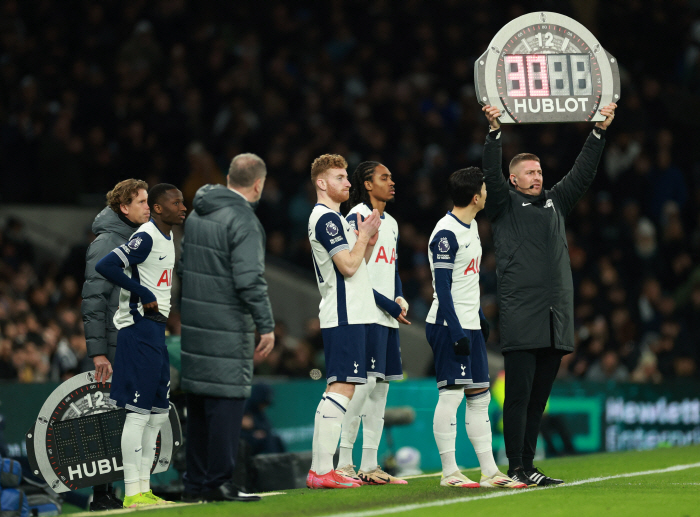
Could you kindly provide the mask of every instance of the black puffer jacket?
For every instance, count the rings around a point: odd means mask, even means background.
[[[573,303],[573,286],[565,228],[565,218],[593,182],[605,142],[604,132],[600,137],[594,132],[589,136],[571,171],[551,189],[534,196],[524,194],[514,189],[504,177],[502,170],[502,151],[500,131],[494,131],[487,136],[483,156],[483,167],[487,189],[486,214],[492,222],[497,265],[498,291],[500,314],[500,337],[502,352],[551,347],[571,352],[574,348]]]
[[[194,199],[194,211],[186,221],[179,272],[182,279],[181,319],[182,323],[182,388],[188,392],[206,396],[232,398],[246,398],[250,396],[253,371],[254,331],[268,333],[274,330],[274,322],[265,279],[265,232],[250,203],[237,193],[221,185],[206,185],[198,190]]]
[[[127,222],[126,218],[122,219],[109,207],[105,207],[96,217],[92,226],[92,231],[97,237],[90,245],[86,254],[85,282],[83,286],[81,308],[89,358],[103,354],[113,363],[116,350],[117,332],[113,322],[113,317],[118,307],[119,295],[121,288],[113,284],[95,271],[96,263],[118,246],[127,241],[139,225]]]

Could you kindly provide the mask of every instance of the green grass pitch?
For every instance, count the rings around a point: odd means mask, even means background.
[[[155,512],[152,517],[287,516],[352,516],[365,517],[384,515],[430,516],[445,515],[545,516],[549,517],[596,516],[683,516],[700,515],[700,445],[680,448],[667,448],[641,452],[610,453],[545,460],[537,465],[547,474],[565,479],[568,483],[555,488],[539,488],[516,490],[492,489],[459,489],[439,486],[439,475],[409,479],[409,485],[377,486],[364,486],[358,489],[332,490],[286,490],[284,494],[266,496],[258,503],[218,503],[123,511],[127,513]],[[463,471],[473,479],[479,480],[478,470]]]

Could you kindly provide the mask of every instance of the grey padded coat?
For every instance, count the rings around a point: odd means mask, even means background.
[[[205,185],[198,190],[193,201],[194,212],[187,218],[178,275],[182,277],[181,319],[182,323],[182,388],[187,392],[205,396],[229,398],[246,398],[250,396],[253,372],[254,332],[256,327],[261,334],[274,331],[274,322],[265,279],[265,232],[254,212],[253,206],[239,194],[221,185]]]
[[[123,220],[109,207],[105,207],[96,217],[92,226],[92,231],[97,237],[89,246],[86,255],[85,281],[82,292],[82,303],[81,308],[88,353],[89,357],[104,355],[113,363],[116,350],[117,338],[117,331],[113,322],[113,317],[118,307],[119,293],[121,288],[113,284],[95,271],[95,264],[115,248],[127,241],[139,225],[135,224],[131,225]]]

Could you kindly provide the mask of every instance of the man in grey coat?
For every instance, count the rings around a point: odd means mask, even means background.
[[[118,307],[120,288],[107,280],[95,270],[96,263],[118,246],[127,240],[140,225],[146,223],[150,217],[146,182],[134,179],[127,179],[117,184],[107,195],[107,206],[96,217],[91,228],[96,237],[87,250],[86,257],[85,282],[83,286],[81,307],[88,353],[94,362],[96,381],[103,382],[110,378],[116,350],[117,332],[113,322],[113,316]],[[90,511],[97,511],[123,508],[122,502],[113,495],[108,484],[94,487],[94,497],[90,507]]]
[[[483,167],[488,193],[485,210],[492,223],[497,266],[501,348],[504,355],[505,381],[505,398],[503,411],[504,439],[509,465],[508,476],[531,486],[557,485],[564,481],[546,476],[533,465],[537,439],[543,413],[563,356],[574,349],[573,304],[573,287],[564,220],[593,182],[605,142],[605,132],[614,117],[615,104],[611,103],[600,110],[606,118],[595,125],[571,171],[550,190],[543,190],[543,176],[539,158],[529,153],[517,154],[509,164],[509,183],[502,175],[502,143],[498,108],[489,106],[483,108],[490,127],[484,148]]]
[[[238,445],[245,400],[250,396],[253,371],[253,356],[266,357],[274,346],[274,322],[265,279],[265,232],[253,209],[261,197],[266,175],[264,160],[253,154],[240,154],[232,160],[227,178],[227,187],[219,185],[205,185],[198,190],[193,201],[194,210],[186,222],[179,271],[182,281],[181,319],[182,325],[182,363],[181,386],[187,394],[187,427],[185,489],[182,501],[252,501],[260,498],[245,493],[231,482]],[[254,340],[256,328],[262,338],[256,348]]]

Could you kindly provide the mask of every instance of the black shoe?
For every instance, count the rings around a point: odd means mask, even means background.
[[[529,487],[533,487],[537,485],[525,472],[523,467],[518,467],[508,471],[507,476],[514,480],[525,484]]]
[[[201,502],[203,501],[203,497],[201,494],[193,493],[188,492],[184,491],[181,496],[181,502],[186,503],[196,503]]]
[[[236,501],[247,502],[258,501],[262,498],[256,495],[245,493],[237,486],[231,482],[227,482],[217,488],[203,494],[202,497],[205,502],[228,501]]]
[[[123,501],[117,498],[113,493],[109,492],[99,493],[95,494],[93,500],[90,504],[89,511],[103,511],[117,509],[123,509]]]
[[[533,469],[525,471],[528,477],[539,486],[547,486],[563,484],[564,480],[552,478],[545,475],[537,468],[533,468]]]

